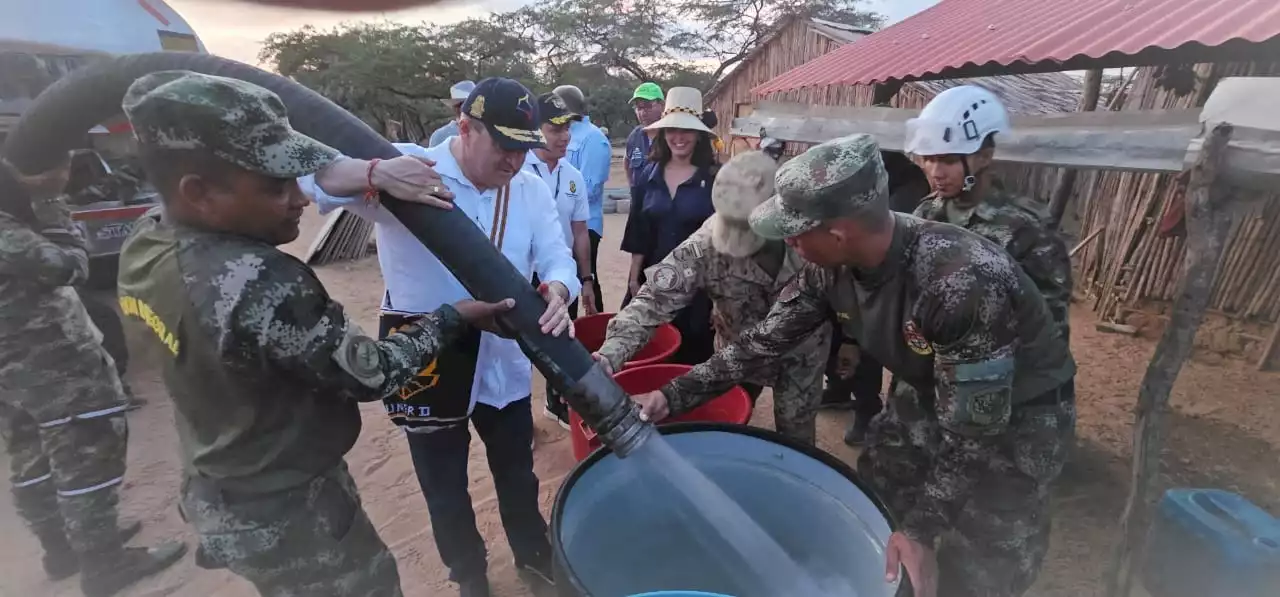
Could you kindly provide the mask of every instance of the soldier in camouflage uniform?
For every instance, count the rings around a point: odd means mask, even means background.
[[[66,178],[65,167],[34,177],[23,177],[5,163],[0,169],[0,292],[0,428],[10,460],[12,490],[16,507],[45,550],[43,565],[48,577],[60,580],[82,570],[81,585],[85,596],[107,596],[178,561],[186,549],[181,543],[168,543],[152,550],[122,546],[139,529],[136,524],[120,530],[117,525],[118,490],[125,473],[128,426],[125,418],[126,400],[113,363],[73,286],[87,279],[89,262],[84,243],[61,194]]]
[[[885,410],[872,423],[858,470],[885,502],[899,526],[886,547],[886,574],[895,579],[901,563],[920,596],[1000,597],[1021,595],[1034,580],[1049,541],[1048,495],[1074,433],[1074,362],[1040,292],[1013,259],[995,244],[965,229],[890,212],[886,203],[886,177],[876,144],[869,135],[854,135],[819,145],[780,167],[776,178],[777,196],[751,213],[751,228],[765,238],[785,238],[809,263],[783,291],[766,319],[708,361],[658,391],[634,397],[649,419],[692,408],[787,354],[823,325],[833,310],[844,333],[890,370],[898,381]]]
[[[995,187],[989,167],[995,151],[995,136],[1010,129],[1007,110],[993,93],[977,86],[959,86],[945,91],[933,99],[917,118],[908,122],[907,152],[919,158],[933,190],[914,211],[914,215],[928,220],[951,223],[971,230],[991,240],[1009,252],[1041,291],[1064,337],[1069,337],[1068,314],[1072,288],[1071,262],[1065,244],[1058,234],[1044,225],[1043,216],[1032,202]]]
[[[729,345],[745,330],[764,320],[778,293],[803,265],[802,260],[780,240],[767,240],[753,233],[747,221],[752,210],[773,195],[773,175],[777,168],[775,160],[758,151],[736,155],[718,172],[711,196],[716,212],[702,227],[646,273],[647,284],[609,324],[607,338],[596,357],[615,371],[647,344],[655,327],[670,321],[702,290],[712,299],[716,349]],[[747,378],[748,387],[757,397],[762,385],[773,388],[775,426],[778,431],[803,443],[814,444],[816,407],[822,391],[822,377],[831,336],[830,327],[822,326],[783,359]]]
[[[174,402],[184,467],[180,511],[199,536],[198,564],[207,568],[226,568],[252,582],[267,597],[305,595],[385,597],[401,595],[396,563],[364,512],[355,485],[342,459],[362,429],[358,403],[381,400],[410,379],[471,322],[489,325],[493,314],[512,305],[464,301],[423,316],[379,342],[366,335],[328,295],[311,268],[275,247],[295,239],[306,199],[295,178],[316,172],[320,187],[339,196],[360,193],[370,183],[401,198],[433,204],[421,191],[440,181],[423,162],[409,156],[372,163],[339,157],[335,150],[291,129],[282,101],[268,90],[240,81],[181,71],[153,73],[133,83],[123,105],[137,136],[147,174],[163,196],[162,206],[140,222],[122,248],[119,281],[120,303],[126,317],[164,356],[165,382]]]

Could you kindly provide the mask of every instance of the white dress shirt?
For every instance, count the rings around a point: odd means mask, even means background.
[[[328,195],[309,176],[298,180],[303,189],[314,197],[322,213],[341,207],[375,223],[379,261],[385,285],[382,311],[401,314],[429,313],[443,305],[473,298],[443,264],[384,207],[367,205],[361,196],[341,198]],[[559,281],[569,289],[571,302],[581,289],[576,264],[562,237],[557,212],[549,190],[539,177],[522,170],[511,180],[506,230],[501,251],[525,279],[531,281],[534,271],[543,281]],[[477,367],[471,395],[473,409],[476,401],[500,409],[531,394],[532,366],[515,341],[484,333],[480,343]],[[454,205],[488,236],[494,217],[497,189],[481,191],[465,178],[451,150],[452,140],[432,148],[424,148],[415,144],[394,144],[403,154],[424,157],[435,162],[434,168],[450,191],[455,194]]]
[[[547,163],[541,160],[534,151],[529,151],[524,168],[540,177],[550,190],[555,201],[558,215],[566,244],[572,252],[574,241],[571,222],[587,222],[589,215],[588,200],[584,181],[581,173],[563,158],[557,161],[554,169],[550,168]]]

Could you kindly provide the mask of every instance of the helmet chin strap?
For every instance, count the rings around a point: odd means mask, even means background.
[[[962,195],[970,192],[977,186],[977,176],[978,172],[971,172],[971,171],[968,161],[968,156],[963,156],[961,161],[964,172],[964,176],[962,190]]]

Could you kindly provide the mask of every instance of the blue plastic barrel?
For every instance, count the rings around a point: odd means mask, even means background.
[[[667,481],[675,475],[655,480],[632,463],[601,448],[579,463],[562,484],[552,509],[550,533],[556,569],[557,591],[561,597],[608,597],[649,595],[665,597],[779,597],[755,582],[758,572],[784,569],[769,561],[742,562],[736,549],[725,549],[728,540],[698,518],[690,521],[687,497]],[[881,503],[860,482],[851,468],[823,451],[791,441],[769,430],[721,423],[675,423],[658,429],[671,448],[714,482],[769,535],[806,579],[823,588],[842,587],[840,591],[822,591],[824,597],[856,592],[859,597],[892,597],[898,587],[884,581],[884,549],[893,527]]]
[[[1163,496],[1149,534],[1142,581],[1152,597],[1274,597],[1280,594],[1280,521],[1239,495],[1221,490],[1203,489],[1171,489]]]

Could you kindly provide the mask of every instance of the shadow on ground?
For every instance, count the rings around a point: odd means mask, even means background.
[[[1118,534],[1120,516],[1129,492],[1130,478],[1128,454],[1121,456],[1090,440],[1080,440],[1054,491],[1052,545],[1046,564],[1031,595],[1035,597],[1085,597],[1103,594],[1103,581]],[[1173,412],[1168,416],[1157,496],[1174,487],[1218,488],[1238,493],[1275,515],[1280,513],[1280,489],[1277,485],[1280,454],[1268,443],[1252,436],[1236,426],[1206,417]]]

